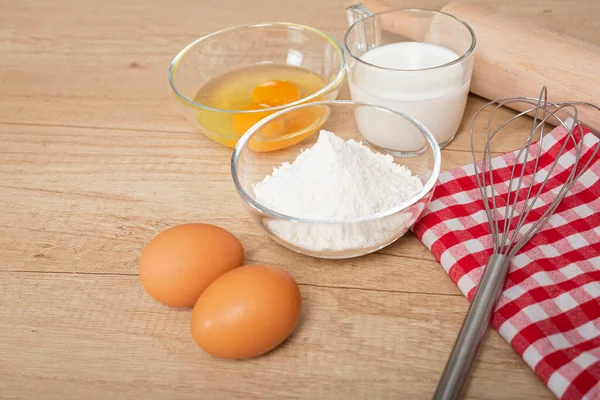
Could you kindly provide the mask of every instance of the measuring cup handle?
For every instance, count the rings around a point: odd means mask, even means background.
[[[366,8],[366,6],[361,3],[357,3],[350,6],[346,8],[346,13],[348,26],[350,26],[359,20],[368,17],[374,14]]]

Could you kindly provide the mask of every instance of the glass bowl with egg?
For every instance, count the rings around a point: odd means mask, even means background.
[[[263,118],[287,107],[314,101],[335,99],[338,95],[345,76],[345,58],[341,45],[329,35],[312,27],[290,23],[276,22],[231,27],[205,36],[189,44],[176,55],[169,68],[169,82],[176,96],[185,107],[187,118],[206,136],[226,146],[234,147],[240,137],[252,126]],[[289,125],[280,133],[287,138],[281,141],[273,140],[262,150],[269,151],[284,147],[295,141],[294,137],[302,138],[305,134],[301,126]]]
[[[248,130],[239,140],[232,155],[231,170],[234,184],[251,216],[268,235],[283,246],[300,253],[316,257],[338,259],[355,257],[376,251],[394,242],[408,231],[422,215],[432,196],[440,170],[441,155],[439,146],[435,138],[425,126],[407,114],[372,104],[341,100],[330,100],[298,105],[277,112],[263,119]],[[261,151],[272,138],[281,138],[278,133],[288,124],[302,122],[306,134],[303,140],[275,151]],[[408,134],[420,136],[422,145],[417,151],[408,142],[406,152],[395,140],[393,149],[388,147],[390,137]]]

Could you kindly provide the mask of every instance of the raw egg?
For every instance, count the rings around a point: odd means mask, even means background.
[[[241,135],[243,134],[255,124],[273,112],[257,112],[255,113],[238,113],[233,115],[232,120],[233,127],[236,132]],[[251,103],[242,108],[242,110],[260,110],[270,107],[266,105],[256,104]]]
[[[252,96],[252,103],[246,105],[241,109],[245,111],[252,110],[261,110],[286,104],[300,99],[300,92],[296,86],[289,82],[278,80],[271,80],[257,86],[254,90]],[[232,123],[234,129],[238,134],[242,135],[255,124],[267,116],[273,113],[273,111],[264,111],[266,112],[244,113],[233,114]],[[269,129],[269,136],[277,136],[292,132],[297,128],[289,124],[281,124],[280,124]],[[278,124],[276,120],[269,125]],[[268,125],[262,129],[268,128]]]
[[[294,279],[286,271],[267,265],[248,265],[229,271],[213,282],[201,295],[194,307],[191,320],[191,332],[195,341],[203,350],[217,357],[233,359],[243,359],[255,357],[270,351],[282,343],[292,332],[300,316],[301,302],[300,290]]]
[[[298,87],[288,81],[282,80],[269,80],[255,87],[252,94],[252,101],[256,104],[263,104],[271,107],[275,107],[279,106],[300,100],[300,91]]]
[[[213,225],[197,223],[174,226],[161,233],[149,242],[143,251],[139,264],[139,273],[142,284],[147,292],[154,298],[160,302],[174,307],[192,307],[205,289],[217,278],[227,272],[242,265],[244,261],[244,251],[241,243],[235,236],[226,230]]]
[[[249,145],[250,149],[257,152],[265,152],[277,150],[297,144],[318,131],[324,124],[327,120],[330,114],[330,110],[327,106],[317,105],[291,111],[267,123],[250,138]]]
[[[196,119],[202,132],[212,139],[229,147],[234,147],[241,136],[254,124],[272,112],[261,112],[264,108],[283,107],[287,104],[305,99],[327,87],[329,80],[311,70],[286,64],[269,63],[252,65],[227,72],[204,83],[199,89],[194,98],[194,102],[206,106],[197,109],[198,113]],[[211,109],[227,110],[229,112],[217,112]],[[250,113],[240,111],[256,110],[260,112]],[[265,151],[268,151],[268,146],[264,145]],[[291,128],[287,127],[288,133]]]

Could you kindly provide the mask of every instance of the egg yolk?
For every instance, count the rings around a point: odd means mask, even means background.
[[[314,133],[324,122],[323,117],[325,113],[320,109],[310,107],[304,109],[300,109],[284,115],[264,125],[250,140],[250,148],[255,151],[272,151],[287,147],[303,140]],[[300,100],[300,90],[290,82],[281,80],[269,80],[255,87],[252,96],[252,103],[245,106],[242,110],[261,110],[276,107]],[[234,114],[232,118],[233,127],[236,133],[242,135],[255,124],[275,111],[263,111],[265,112],[243,113]]]
[[[324,108],[320,107],[309,107],[292,111],[274,120],[267,124],[250,139],[249,148],[257,152],[264,152],[278,150],[299,143],[316,132],[327,121],[327,116]]]
[[[264,104],[273,107],[279,106],[300,100],[300,92],[298,88],[290,82],[281,80],[270,80],[255,87],[255,88],[252,94],[252,101],[256,104]]]
[[[261,120],[273,112],[258,112],[256,113],[244,113],[234,114],[232,118],[233,127],[236,132],[241,135],[245,133],[248,129]],[[251,103],[241,109],[243,110],[259,110],[269,108],[267,105],[257,104]]]

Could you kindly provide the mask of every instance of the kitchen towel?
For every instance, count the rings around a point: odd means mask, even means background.
[[[583,159],[592,161],[589,168],[573,186],[548,222],[541,230],[513,259],[504,289],[494,314],[491,324],[536,373],[557,397],[564,399],[600,399],[600,154],[593,154],[599,139],[585,127],[583,133],[584,146]],[[471,300],[493,248],[489,225],[475,177],[473,164],[441,173],[432,201],[422,218],[413,229],[414,234],[428,247],[463,293]],[[562,157],[536,207],[549,203],[567,175],[569,163],[573,161],[574,150],[571,141],[566,141],[570,152]],[[565,127],[558,127],[544,137],[539,167],[547,171],[568,136]],[[494,183],[500,195],[505,194],[512,167],[517,157],[515,151],[494,158]],[[536,153],[539,142],[532,145],[531,152]],[[539,217],[537,207],[529,219]]]

